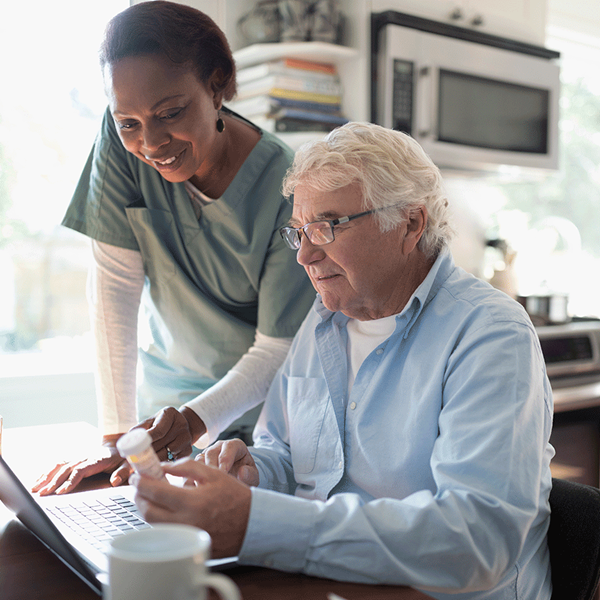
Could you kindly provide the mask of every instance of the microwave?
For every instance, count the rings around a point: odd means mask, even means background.
[[[472,171],[500,171],[505,167],[520,167],[534,171],[548,172],[558,168],[560,70],[558,63],[559,53],[542,47],[466,29],[392,11],[372,15],[371,29],[372,59],[371,120],[381,125],[408,133],[420,143],[439,168]]]

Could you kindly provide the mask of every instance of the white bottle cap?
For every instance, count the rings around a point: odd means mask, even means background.
[[[118,439],[116,444],[118,450],[122,457],[126,457],[130,455],[135,455],[147,449],[151,445],[152,440],[150,435],[146,429],[137,428],[130,431]]]

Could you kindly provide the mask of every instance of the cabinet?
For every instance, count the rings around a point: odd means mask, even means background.
[[[395,10],[469,29],[473,29],[490,34],[513,39],[537,45],[544,45],[545,37],[547,0],[493,0],[372,0],[372,12],[380,12],[386,10]]]

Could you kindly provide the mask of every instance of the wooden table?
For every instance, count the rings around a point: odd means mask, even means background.
[[[20,523],[4,506],[0,504],[0,593],[2,600],[98,600],[98,596]],[[430,600],[430,596],[406,587],[344,583],[297,574],[291,574],[263,568],[238,566],[226,572],[240,588],[243,600],[328,600],[328,595],[332,593],[348,600]],[[97,439],[96,429],[87,424],[70,424],[66,425],[5,429],[2,455],[28,486],[46,466],[67,453],[69,448],[95,444]],[[100,486],[107,485],[107,477],[99,477],[92,485]]]

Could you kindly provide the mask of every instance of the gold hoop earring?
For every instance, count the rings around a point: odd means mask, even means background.
[[[223,132],[225,128],[225,124],[222,118],[221,119],[220,115],[216,122],[216,128],[219,133],[221,133]]]

